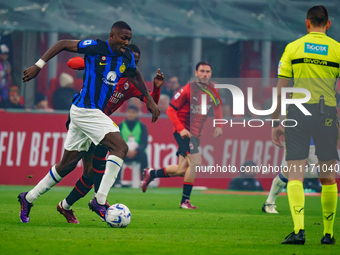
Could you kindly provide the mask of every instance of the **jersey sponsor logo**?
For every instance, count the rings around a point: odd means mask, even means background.
[[[125,63],[124,63],[120,66],[119,71],[122,73],[124,73],[126,69]]]
[[[328,45],[317,44],[309,43],[306,42],[304,52],[306,53],[310,53],[322,55],[328,55]]]
[[[176,101],[179,97],[180,96],[180,92],[177,92],[174,97],[174,98]]]
[[[125,94],[118,92],[114,92],[114,93],[111,97],[109,101],[112,103],[116,104],[117,103],[123,98]]]
[[[190,103],[190,113],[193,114],[201,114],[202,111],[200,103],[199,105],[193,104],[195,103]],[[205,111],[209,112],[211,107],[212,107],[212,104],[208,104],[206,107],[207,110]]]
[[[117,76],[116,72],[112,71],[110,71],[107,75],[107,77],[105,78],[103,78],[103,82],[108,85],[114,86],[115,84],[114,82],[117,77]]]
[[[319,65],[323,65],[327,66],[327,62],[326,60],[322,60],[314,59],[304,58],[304,63],[309,63]]]

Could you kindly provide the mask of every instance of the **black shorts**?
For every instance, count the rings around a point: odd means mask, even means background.
[[[188,156],[187,155],[187,154],[191,154],[198,153],[199,152],[198,148],[200,143],[200,139],[196,137],[186,138],[183,139],[178,132],[175,132],[174,135],[176,141],[179,147],[179,148],[176,154],[177,156],[181,155],[184,157]]]
[[[334,107],[324,106],[324,114],[320,113],[318,104],[302,104],[312,115],[310,116],[306,116],[294,105],[289,105],[288,109],[287,118],[296,120],[298,124],[294,127],[286,127],[285,130],[286,156],[286,160],[299,160],[308,158],[311,137],[313,138],[316,150],[316,155],[320,161],[328,161],[336,159],[339,160],[337,149],[339,129],[338,128],[338,122],[337,109]],[[286,120],[286,125],[294,124]]]

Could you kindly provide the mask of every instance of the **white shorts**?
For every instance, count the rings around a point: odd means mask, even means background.
[[[98,109],[94,109],[82,108],[72,105],[70,111],[70,117],[71,121],[69,127],[64,146],[65,149],[69,151],[88,151],[89,148],[92,142],[97,145],[102,141],[106,134],[113,132],[120,132],[119,127],[106,115]]]

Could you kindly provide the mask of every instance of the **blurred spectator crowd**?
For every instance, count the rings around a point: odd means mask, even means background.
[[[82,78],[76,78],[75,73],[72,75],[66,72],[62,72],[55,78],[50,79],[47,88],[44,92],[35,92],[33,101],[34,103],[33,107],[25,107],[25,99],[22,92],[24,87],[20,84],[13,84],[12,79],[13,70],[10,58],[11,54],[10,48],[5,44],[0,44],[0,108],[5,109],[37,110],[50,112],[56,110],[69,111],[73,97],[82,89]],[[244,92],[246,92],[248,87],[253,87],[253,105],[255,109],[260,110],[270,109],[272,105],[272,89],[275,84],[275,79],[271,79],[266,86],[261,85],[260,72],[254,73],[254,70],[247,70],[240,73],[240,77],[238,87]],[[180,82],[178,76],[168,76],[162,87],[159,102],[160,113],[164,116],[172,98],[175,94],[187,81]],[[222,102],[223,118],[227,119],[232,118],[236,119],[241,118],[260,118],[265,119],[270,116],[256,116],[249,111],[247,106],[245,106],[245,115],[237,116],[233,115],[233,99],[230,91],[225,89],[219,91]],[[123,105],[116,113],[125,113],[129,105],[136,106],[140,114],[147,114],[148,112],[145,105],[138,98],[131,98],[128,103]],[[153,83],[150,81],[146,81],[147,88],[151,91],[153,88]],[[340,103],[340,96],[338,93],[340,90],[340,83],[335,89],[337,93],[337,99]],[[245,105],[247,102],[247,95],[244,93],[245,97]],[[270,76],[275,78],[275,73]],[[166,77],[166,70],[164,71]]]

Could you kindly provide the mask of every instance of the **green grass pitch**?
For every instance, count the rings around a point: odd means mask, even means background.
[[[204,194],[200,191],[193,191],[192,200],[193,204],[199,206],[199,210],[182,210],[178,208],[181,195],[181,189],[169,188],[161,188],[149,189],[144,195],[140,190],[128,189],[124,188],[111,190],[108,199],[110,203],[124,203],[130,208],[132,215],[131,225],[124,229],[115,229],[108,227],[96,214],[88,210],[87,204],[93,192],[72,207],[81,224],[68,224],[62,215],[56,211],[56,206],[70,191],[71,187],[56,187],[38,199],[31,211],[31,222],[23,225],[18,218],[19,204],[16,197],[21,191],[27,191],[30,187],[8,186],[0,186],[0,220],[0,254],[4,255],[11,254],[110,254],[284,254],[328,254],[340,254],[340,224],[339,218],[335,223],[335,236],[339,242],[331,246],[321,245],[320,240],[322,236],[322,223],[320,197],[307,197],[305,210],[306,242],[305,246],[287,246],[279,244],[293,229],[287,198],[282,196],[276,200],[280,215],[269,215],[261,213],[261,208],[266,196],[226,195]]]

